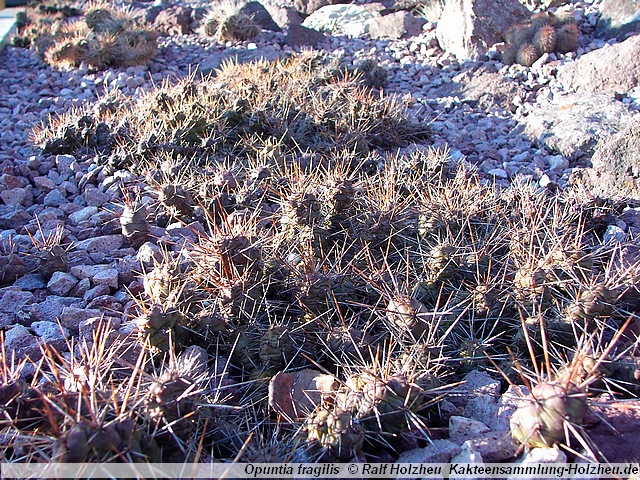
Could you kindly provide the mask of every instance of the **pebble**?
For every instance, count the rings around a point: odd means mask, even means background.
[[[63,272],[54,272],[50,280],[47,285],[47,289],[54,295],[65,296],[69,293],[78,282],[78,279],[73,275],[69,273]]]

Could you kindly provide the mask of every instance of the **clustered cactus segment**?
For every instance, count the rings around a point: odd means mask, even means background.
[[[572,383],[565,384],[559,381],[546,381],[538,384],[533,388],[529,397],[524,400],[522,405],[515,411],[510,420],[512,436],[524,445],[531,447],[550,447],[558,443],[564,442],[568,444],[567,434],[569,430],[566,425],[567,422],[579,426],[587,413],[588,407],[585,391]]]
[[[549,12],[535,14],[528,22],[512,26],[504,35],[506,47],[501,60],[507,64],[517,63],[529,67],[545,53],[567,53],[575,50],[578,46],[580,31],[571,14],[566,12],[553,13]]]

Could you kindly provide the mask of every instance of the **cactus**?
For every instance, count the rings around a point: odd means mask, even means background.
[[[354,458],[363,447],[365,436],[364,428],[353,416],[351,412],[337,408],[329,409],[321,407],[311,414],[305,426],[307,443],[316,444],[323,449],[319,461],[348,461]]]
[[[199,347],[193,346],[185,350],[176,361],[169,365],[155,381],[149,390],[145,402],[146,409],[152,420],[156,424],[156,428],[165,429],[165,434],[160,437],[169,441],[171,437],[166,430],[168,425],[170,432],[185,441],[195,429],[198,419],[199,412],[196,405],[201,399],[200,391],[197,387],[206,372],[207,366],[207,353]]]
[[[47,281],[51,279],[54,272],[66,272],[68,268],[67,252],[61,245],[55,245],[50,248],[43,248],[38,254],[38,273]]]
[[[513,414],[510,421],[512,436],[521,443],[530,447],[550,447],[565,440],[567,430],[564,422],[580,425],[588,410],[585,392],[572,383],[565,385],[559,382],[548,381],[539,383],[532,389],[531,394]]]
[[[387,307],[387,318],[390,323],[400,329],[400,331],[410,334],[415,340],[419,339],[430,331],[429,312],[423,303],[412,297],[401,296],[391,299]]]
[[[575,23],[571,14],[564,15],[562,14],[556,15],[549,13],[540,13],[533,16],[529,22],[514,25],[507,30],[504,35],[506,46],[502,59],[505,64],[518,63],[525,66],[531,66],[544,53],[549,53],[553,52],[566,53],[573,51],[577,48],[579,39],[579,28]]]

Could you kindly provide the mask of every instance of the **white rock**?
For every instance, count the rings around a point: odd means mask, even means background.
[[[625,231],[617,225],[609,225],[606,230],[603,236],[603,242],[606,244],[614,244],[619,243],[625,241],[626,237]]]
[[[98,208],[94,206],[87,206],[69,215],[70,222],[74,225],[78,225],[87,220],[92,216],[98,213]]]

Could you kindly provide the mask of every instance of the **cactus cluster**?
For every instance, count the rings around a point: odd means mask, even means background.
[[[224,65],[213,78],[167,83],[134,98],[112,98],[114,106],[68,113],[37,129],[34,138],[44,147],[64,149],[75,155],[90,154],[104,168],[128,168],[136,195],[123,193],[122,229],[131,246],[149,240],[159,254],[146,263],[132,293],[138,305],[130,305],[117,336],[132,333],[125,345],[104,346],[108,335],[94,334],[91,355],[73,350],[68,357],[50,354],[52,364],[38,370],[52,386],[53,396],[37,388],[38,395],[55,404],[54,426],[32,428],[22,416],[32,406],[29,389],[7,383],[0,395],[11,396],[8,431],[34,437],[46,431],[49,457],[53,443],[63,459],[103,458],[116,450],[151,459],[159,447],[162,460],[188,461],[203,454],[213,461],[241,458],[307,458],[346,461],[357,455],[376,460],[381,444],[393,445],[392,457],[427,441],[434,406],[469,369],[501,370],[511,379],[545,361],[562,364],[590,341],[619,328],[637,305],[625,292],[640,286],[640,265],[626,265],[615,258],[622,248],[603,242],[603,219],[621,209],[614,201],[577,195],[577,186],[551,191],[531,182],[515,182],[506,189],[488,183],[464,161],[454,162],[445,152],[427,147],[404,154],[403,144],[428,137],[427,128],[414,122],[398,100],[363,85],[360,79],[334,72],[319,54],[304,53],[282,61]],[[558,423],[583,421],[586,392],[581,383],[548,382],[532,392],[536,400],[512,421],[519,441],[535,445],[563,442]],[[304,369],[324,370],[334,376],[336,387],[311,408],[300,408],[300,418],[286,418],[272,404],[302,402],[293,384],[269,400],[269,383],[281,372],[294,374]],[[631,357],[633,339],[604,351],[607,363],[625,365],[601,371],[602,383],[618,382],[617,393],[637,377],[637,363]],[[128,451],[113,432],[126,427],[135,441]],[[205,360],[189,360],[186,371],[176,359],[193,352]],[[97,142],[99,124],[113,141]],[[116,363],[127,347],[137,358]],[[69,416],[71,402],[85,406]],[[159,239],[149,235],[162,227],[166,234]],[[60,396],[65,382],[73,395]],[[77,372],[85,364],[89,374]]]
[[[503,35],[506,43],[506,49],[503,54],[502,59],[503,63],[508,64],[517,63],[529,67],[545,53],[557,52],[562,53],[567,53],[575,50],[578,46],[580,31],[571,14],[566,12],[559,13],[543,12],[534,15],[529,22],[514,25]]]
[[[53,66],[61,68],[79,67],[83,62],[92,68],[125,67],[143,64],[155,56],[157,49],[157,33],[137,18],[131,10],[116,8],[107,2],[87,4],[78,9],[66,10],[42,8],[44,4],[29,6],[13,43],[19,46],[33,45],[46,62]]]

